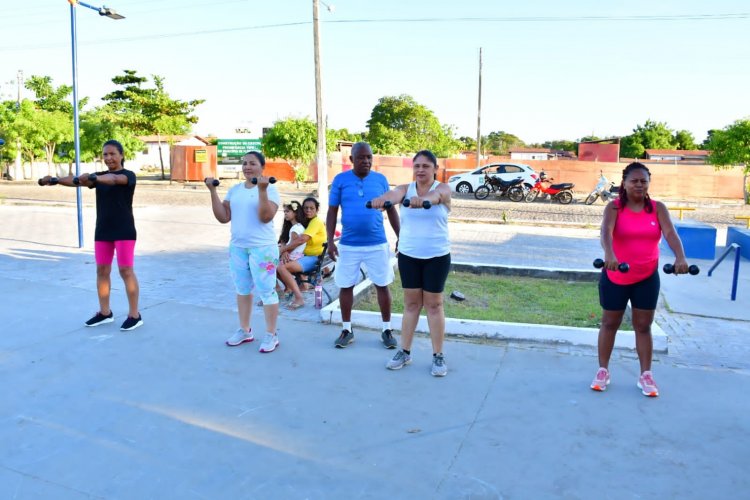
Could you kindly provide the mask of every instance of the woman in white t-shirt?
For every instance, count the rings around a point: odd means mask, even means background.
[[[401,348],[386,365],[387,369],[397,370],[411,362],[411,346],[421,310],[425,309],[433,348],[433,354],[431,374],[438,377],[447,375],[447,366],[442,352],[445,332],[445,317],[443,305],[443,293],[451,262],[448,220],[451,204],[451,191],[448,185],[437,181],[438,164],[435,155],[426,149],[417,153],[413,159],[414,182],[398,186],[387,193],[370,201],[373,208],[384,208],[386,202],[397,204],[409,199],[409,209],[402,205],[400,212],[401,229],[398,242],[398,266],[404,294],[404,310],[402,318]],[[431,203],[425,207],[424,202]]]
[[[263,304],[266,327],[266,332],[259,350],[264,353],[271,352],[279,345],[276,326],[279,310],[276,288],[276,272],[279,262],[279,254],[273,220],[281,201],[278,190],[263,173],[265,158],[260,152],[252,151],[242,156],[242,170],[246,181],[230,188],[222,202],[210,177],[205,180],[211,194],[212,209],[215,217],[221,223],[231,222],[231,239],[229,247],[230,268],[237,295],[238,312],[240,327],[225,343],[231,347],[255,340],[251,330],[251,316],[254,294],[258,295]]]

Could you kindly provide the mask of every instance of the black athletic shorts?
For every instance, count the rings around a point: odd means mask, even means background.
[[[632,308],[647,310],[655,310],[657,304],[660,288],[660,281],[658,268],[651,276],[639,282],[628,285],[619,285],[612,282],[608,277],[606,271],[602,271],[599,283],[599,296],[602,309],[612,311],[621,311],[626,309],[629,300]]]
[[[450,254],[438,257],[427,259],[419,259],[407,256],[402,253],[398,253],[398,267],[403,289],[421,289],[428,292],[435,293],[442,293],[445,285],[450,268],[451,260]]]

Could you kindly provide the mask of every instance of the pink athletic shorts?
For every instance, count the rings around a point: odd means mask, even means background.
[[[116,251],[118,267],[133,267],[134,263],[134,252],[136,240],[120,240],[116,241],[95,241],[95,260],[98,265],[112,265],[114,255]]]

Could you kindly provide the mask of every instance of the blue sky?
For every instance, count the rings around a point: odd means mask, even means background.
[[[323,97],[329,126],[363,132],[376,100],[385,95],[409,94],[455,128],[457,135],[476,136],[478,49],[484,51],[482,134],[502,129],[530,142],[558,139],[574,140],[586,135],[626,135],[648,119],[666,122],[672,129],[689,129],[700,143],[710,128],[720,128],[750,114],[750,4],[745,0],[695,0],[575,1],[527,0],[521,3],[498,0],[332,0],[333,14],[321,6]],[[195,133],[226,135],[237,126],[257,130],[287,116],[315,117],[311,0],[112,0],[105,3],[127,17],[117,22],[78,6],[79,93],[95,102],[114,87],[110,79],[125,69],[136,69],[141,76],[162,75],[171,96],[182,99],[203,98]],[[0,1],[0,95],[15,97],[15,74],[52,76],[55,84],[71,83],[70,18],[67,0]]]

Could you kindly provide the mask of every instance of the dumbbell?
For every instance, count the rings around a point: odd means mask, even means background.
[[[275,177],[269,177],[269,183],[271,184],[275,184],[276,182],[276,181]],[[258,183],[258,179],[254,177],[254,178],[251,179],[251,183],[253,184],[257,184]]]
[[[620,263],[618,266],[618,271],[623,273],[627,273],[629,270],[629,264],[625,263]],[[604,264],[604,263],[603,259],[598,258],[593,261],[593,266],[598,269],[599,269],[603,268]]]
[[[88,175],[88,181],[94,183],[97,181],[97,175],[92,173]],[[80,181],[79,177],[74,177],[72,181],[76,186],[80,185]]]
[[[215,187],[220,185],[220,181],[217,179],[213,179],[211,183],[214,187]],[[204,183],[206,182],[207,178],[204,178]]]
[[[664,273],[669,274],[673,274],[674,272],[674,265],[669,263],[668,263],[663,266],[663,269]],[[699,267],[696,265],[690,265],[688,269],[688,273],[691,275],[698,275],[700,271]]]
[[[386,209],[388,209],[392,207],[393,205],[391,201],[385,201],[384,204],[383,208]],[[366,208],[371,209],[372,207],[372,203],[371,201],[367,201],[366,204]]]
[[[56,185],[59,183],[59,179],[56,177],[52,177],[49,180],[49,184],[47,185],[53,186],[51,185]],[[38,184],[39,186],[43,186],[45,185],[43,182],[43,178],[39,178],[41,179],[38,179]]]
[[[432,205],[430,201],[428,200],[423,200],[422,205],[423,209],[430,209]],[[405,197],[402,203],[403,206],[408,208],[410,205],[410,199]]]

